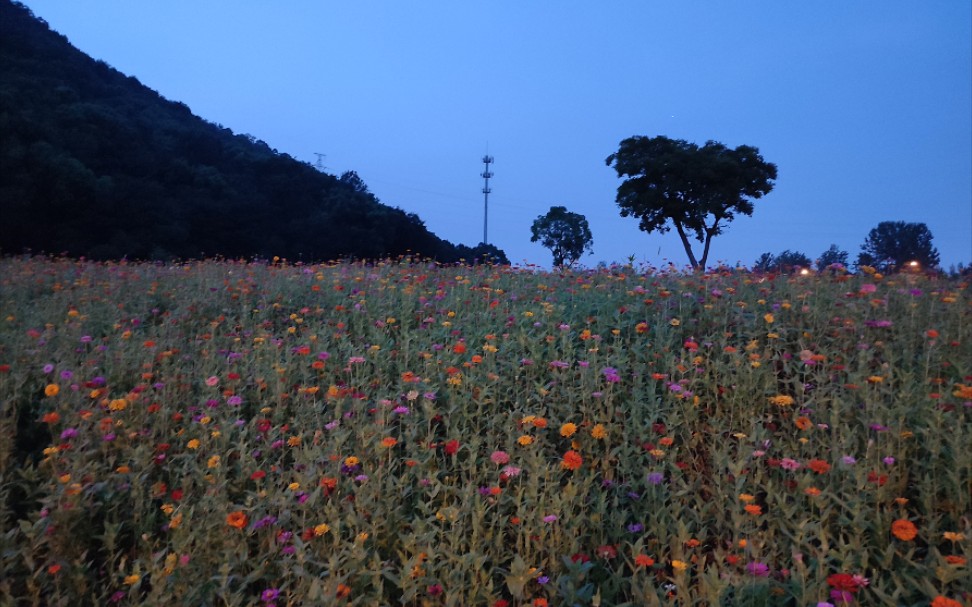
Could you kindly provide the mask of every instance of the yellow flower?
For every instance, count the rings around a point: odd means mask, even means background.
[[[867,382],[871,384],[883,383],[884,379],[883,377],[874,375],[875,376],[870,376],[867,378]]]
[[[193,450],[197,449],[200,445],[200,441],[197,439],[191,439],[187,444],[187,448]]]
[[[957,532],[943,532],[943,538],[949,541],[954,542],[958,542],[964,540],[964,534]]]
[[[754,501],[755,501],[756,497],[750,494],[743,493],[738,496],[739,499],[745,503],[750,503]]]
[[[301,437],[299,436],[292,436],[290,437],[289,437],[287,442],[288,446],[293,447],[299,446],[301,443]]]
[[[166,503],[167,504],[163,504],[160,508],[166,515],[170,515],[172,514],[174,510],[174,506],[172,504]]]
[[[686,570],[688,566],[686,562],[679,560],[672,560],[671,564],[673,569],[678,572],[682,572]]]
[[[522,446],[528,446],[534,442],[534,438],[529,435],[521,435],[517,440],[518,444]]]
[[[355,456],[349,456],[345,458],[344,463],[346,466],[351,467],[358,465],[360,460]]]
[[[123,399],[115,399],[110,401],[109,406],[110,411],[121,411],[126,409],[128,405],[127,400]]]
[[[132,585],[137,584],[140,580],[140,575],[136,574],[132,574],[124,578],[124,583],[127,585]]]
[[[577,430],[577,426],[574,424],[569,422],[562,425],[560,429],[560,435],[566,438],[573,436]]]
[[[300,487],[300,483],[296,482],[293,482],[288,485],[288,489],[291,491],[296,491],[301,488]]]
[[[767,324],[771,324],[773,323],[775,319],[773,314],[769,313],[768,313],[763,316],[764,320]]]
[[[594,425],[591,431],[591,436],[596,439],[601,440],[607,437],[607,432],[603,424],[598,424]]]
[[[793,397],[788,395],[778,395],[769,398],[769,401],[773,404],[781,407],[793,405],[795,401]]]
[[[327,533],[331,529],[328,525],[324,523],[320,523],[314,527],[314,532],[315,536],[321,536]]]
[[[219,466],[221,459],[219,455],[213,455],[208,459],[207,463],[207,467],[211,469]]]

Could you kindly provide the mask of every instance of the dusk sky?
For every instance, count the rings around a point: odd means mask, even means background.
[[[870,229],[887,219],[925,223],[932,232],[943,265],[972,262],[972,4],[967,0],[902,1],[740,2],[511,2],[403,1],[167,2],[28,0],[24,4],[82,51],[136,78],[168,99],[184,102],[200,117],[263,140],[276,150],[313,164],[319,151],[328,173],[355,170],[382,202],[418,214],[437,236],[472,247],[483,239],[482,155],[493,155],[488,236],[515,263],[551,264],[550,252],[529,240],[531,222],[557,204],[587,217],[594,237],[593,255],[581,259],[587,267],[605,261],[688,264],[678,236],[640,233],[635,218],[622,218],[614,201],[619,180],[605,160],[625,137],[639,135],[755,146],[779,171],[775,189],[713,240],[710,263],[751,264],[762,252],[799,251],[814,259],[832,243],[849,252],[852,263]]]

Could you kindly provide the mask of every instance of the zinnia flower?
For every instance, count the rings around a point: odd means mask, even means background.
[[[893,535],[900,540],[905,541],[913,541],[917,535],[917,527],[910,521],[906,519],[897,519],[892,523],[891,530]]]
[[[580,468],[583,462],[582,456],[574,450],[568,450],[564,455],[561,464],[562,467],[569,470],[576,470]]]
[[[246,514],[241,511],[235,511],[228,514],[226,518],[226,523],[230,526],[238,529],[242,529],[246,527],[248,520]]]

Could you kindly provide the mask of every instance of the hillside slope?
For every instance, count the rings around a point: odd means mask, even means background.
[[[324,260],[342,257],[375,258],[412,252],[449,262],[481,252],[444,241],[429,231],[418,216],[381,204],[355,177],[340,179],[270,148],[266,143],[196,117],[185,104],[169,100],[132,78],[82,53],[22,4],[0,0],[0,235],[0,254],[15,254],[26,250],[82,255],[98,259],[121,257],[159,259],[211,256],[245,257],[278,255],[292,259]]]

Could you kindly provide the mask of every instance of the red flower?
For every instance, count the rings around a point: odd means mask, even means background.
[[[828,584],[836,590],[842,592],[856,593],[859,589],[858,583],[851,574],[839,573],[830,575],[827,579]]]
[[[445,443],[444,449],[445,455],[454,455],[458,450],[460,445],[459,440],[453,439]]]
[[[606,559],[614,559],[617,555],[617,549],[612,545],[603,545],[597,548],[596,554],[600,557]]]

